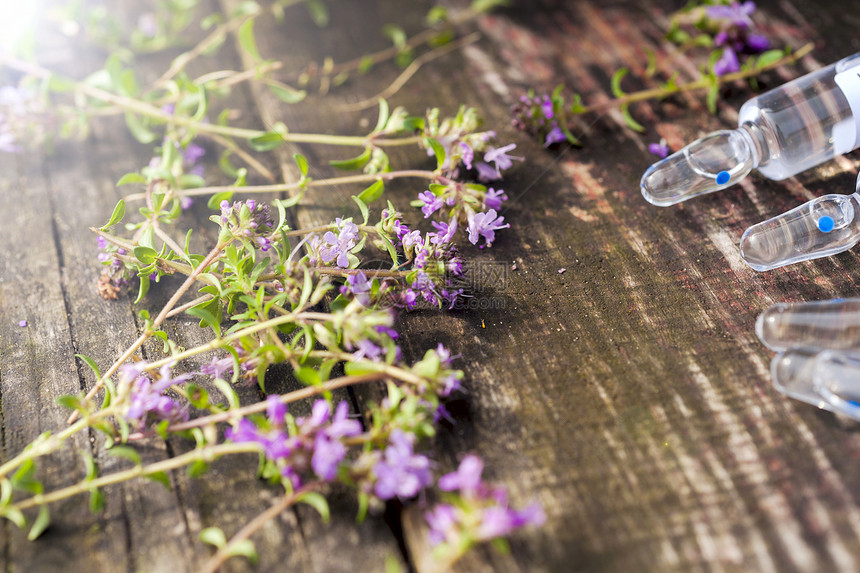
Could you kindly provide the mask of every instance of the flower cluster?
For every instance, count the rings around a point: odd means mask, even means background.
[[[751,16],[756,8],[754,2],[749,0],[742,3],[735,1],[728,5],[712,5],[705,8],[706,17],[715,23],[719,30],[713,38],[714,46],[722,48],[721,57],[713,64],[713,70],[716,75],[722,75],[741,70],[739,55],[760,53],[769,48],[770,42],[766,37],[753,31],[754,25]]]
[[[549,94],[537,95],[531,91],[523,96],[511,107],[512,125],[517,129],[528,133],[539,138],[545,147],[562,142],[568,139],[563,129],[563,118],[559,117],[562,111],[558,97]]]
[[[359,241],[359,227],[350,219],[337,218],[334,225],[337,232],[327,231],[322,237],[313,233],[307,241],[312,254],[311,262],[320,262],[326,265],[333,263],[340,268],[350,268],[357,259],[351,252],[356,246]]]
[[[459,494],[446,496],[448,503],[441,503],[424,515],[430,527],[430,541],[436,545],[445,544],[450,548],[462,551],[464,544],[470,545],[503,537],[518,529],[528,525],[541,526],[547,519],[540,505],[534,503],[519,511],[509,507],[506,490],[491,486],[482,481],[483,462],[475,455],[467,455],[461,462],[457,471],[441,476],[437,482],[440,490]]]
[[[124,419],[135,428],[142,429],[151,421],[157,421],[166,420],[172,422],[188,420],[188,409],[184,404],[164,394],[167,389],[175,385],[182,384],[191,378],[192,374],[188,373],[172,377],[170,365],[165,365],[159,370],[158,377],[154,382],[145,372],[147,364],[143,361],[125,365],[120,370],[119,384],[117,390],[120,397],[125,403]]]
[[[252,442],[260,444],[267,461],[274,466],[280,476],[291,483],[293,487],[299,487],[310,470],[321,480],[332,481],[336,478],[339,466],[346,456],[347,448],[342,439],[359,435],[362,430],[360,422],[349,418],[348,404],[342,401],[337,405],[333,417],[329,401],[319,400],[313,403],[311,416],[296,418],[293,424],[287,424],[287,410],[278,395],[268,397],[267,419],[256,422],[244,417],[235,427],[226,430],[225,438],[235,443]]]
[[[213,216],[212,220],[221,224],[222,229],[226,229],[235,237],[245,241],[252,239],[261,250],[266,251],[270,249],[272,245],[271,235],[274,225],[268,204],[250,199],[246,201],[236,201],[231,205],[229,201],[223,199],[220,204],[220,216]]]

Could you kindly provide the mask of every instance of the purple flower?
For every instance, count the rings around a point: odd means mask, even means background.
[[[193,203],[193,198],[189,196],[184,196],[180,198],[180,206],[182,211],[186,211],[186,210],[190,209]]]
[[[730,21],[732,25],[745,29],[753,25],[750,16],[756,9],[755,3],[751,1],[747,1],[742,4],[738,2],[733,2],[729,5],[717,5],[707,6],[705,10],[707,17],[711,19],[722,19]]]
[[[405,234],[402,238],[402,243],[404,248],[408,248],[414,246],[423,245],[424,241],[419,230],[415,230]]]
[[[508,199],[503,190],[496,190],[490,187],[486,192],[484,199],[485,206],[490,209],[499,209],[503,201]]]
[[[142,374],[142,366],[128,365],[121,371],[121,380],[130,385],[129,394],[129,405],[124,417],[131,423],[139,427],[144,426],[148,417],[152,416],[160,420],[168,420],[172,422],[186,420],[188,416],[187,409],[163,393],[170,386],[183,383],[190,378],[191,374],[185,374],[172,378],[169,365],[164,366],[159,370],[160,378],[157,382],[152,382],[146,375]]]
[[[156,36],[158,32],[158,23],[155,14],[151,12],[145,12],[138,17],[137,27],[144,37],[148,38],[152,38]]]
[[[280,396],[276,395],[271,395],[266,399],[267,407],[267,417],[269,421],[273,426],[278,427],[283,426],[287,410],[286,404],[281,401]]]
[[[549,131],[545,137],[544,148],[548,147],[554,144],[564,142],[566,138],[565,134],[555,122],[553,122],[553,128]]]
[[[348,254],[349,250],[355,246],[358,233],[358,227],[350,221],[344,221],[339,218],[335,220],[339,231],[337,235],[331,231],[326,232],[323,238],[324,245],[320,249],[320,257],[324,263],[328,263],[336,259],[336,265],[342,268],[348,268],[349,264]]]
[[[721,58],[715,62],[713,66],[713,72],[718,76],[724,75],[730,73],[735,72],[740,70],[740,65],[736,52],[729,46],[725,46],[723,49]]]
[[[758,34],[747,34],[745,39],[746,47],[753,52],[761,52],[768,49],[770,47],[770,43],[769,39],[762,35]]]
[[[344,437],[355,436],[361,433],[361,424],[356,420],[349,420],[348,404],[342,400],[338,405],[334,416],[330,425],[317,434],[314,444],[314,453],[311,461],[311,465],[315,473],[324,480],[330,481],[335,478],[338,466],[346,454],[346,446],[339,440]]]
[[[494,209],[490,209],[489,211],[475,214],[470,214],[468,218],[468,229],[469,241],[473,244],[477,244],[480,237],[484,237],[487,247],[491,245],[495,238],[495,231],[501,229],[510,227],[510,224],[504,224],[504,217],[498,216]]]
[[[234,364],[232,356],[228,356],[220,359],[216,357],[213,357],[211,363],[200,366],[200,373],[212,376],[214,378],[223,378],[223,373],[232,372]]]
[[[404,235],[408,233],[409,229],[407,225],[403,224],[398,218],[394,223],[393,228],[398,238],[402,239]]]
[[[490,146],[484,155],[484,161],[488,163],[494,163],[497,173],[512,167],[512,160],[524,161],[523,157],[509,155],[507,152],[516,148],[516,144],[512,144],[499,148],[497,148]]]
[[[205,148],[199,145],[192,143],[190,143],[182,153],[183,163],[186,167],[194,166],[204,156],[206,152]]]
[[[467,495],[477,493],[483,489],[481,480],[481,476],[483,469],[483,462],[476,455],[466,455],[461,462],[457,471],[447,474],[439,478],[438,483],[439,488],[444,491],[452,491],[459,490],[462,494]]]
[[[432,225],[436,228],[439,233],[433,233],[430,237],[430,242],[437,245],[449,243],[452,239],[457,229],[457,221],[455,216],[448,223],[432,221]]]
[[[545,95],[541,103],[541,109],[546,119],[554,119],[553,103],[550,97]]]
[[[464,165],[467,169],[471,169],[474,156],[474,152],[472,148],[467,144],[463,142],[460,142],[459,145],[462,153],[461,160]]]
[[[432,484],[432,478],[429,459],[425,456],[413,453],[412,436],[397,428],[391,431],[389,438],[389,444],[374,469],[377,480],[375,487],[375,495],[384,501],[396,497],[403,499],[414,497],[422,489]]]
[[[97,246],[99,249],[103,249],[107,248],[108,244],[108,241],[102,236],[97,236]]]
[[[432,214],[443,206],[444,202],[442,198],[438,197],[430,191],[428,190],[418,195],[420,200],[424,202],[424,204],[421,208],[425,218],[429,218]]]
[[[529,525],[540,526],[546,521],[546,517],[540,505],[533,504],[519,511],[500,506],[489,507],[484,510],[481,521],[477,531],[478,538],[482,540],[488,540],[508,535],[516,529]]]
[[[454,506],[445,504],[441,504],[436,506],[433,510],[425,513],[425,519],[430,527],[429,540],[432,545],[438,545],[456,536],[458,522]]]
[[[20,320],[18,324],[20,328],[21,327],[25,327],[28,326],[28,322],[25,320]]]
[[[670,151],[669,147],[665,144],[664,140],[659,143],[653,143],[649,144],[648,148],[649,152],[661,158],[665,158],[669,155]]]
[[[376,345],[372,342],[364,338],[356,343],[357,350],[352,355],[354,360],[365,358],[375,361],[379,361],[382,355],[382,348]]]
[[[484,182],[502,179],[501,173],[497,169],[485,162],[480,161],[476,163],[476,169],[478,173],[478,180]]]

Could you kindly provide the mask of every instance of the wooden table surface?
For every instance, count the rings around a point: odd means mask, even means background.
[[[775,301],[818,300],[858,294],[859,251],[759,274],[741,261],[736,244],[745,228],[824,193],[851,193],[858,164],[857,152],[781,183],[753,175],[739,186],[671,208],[656,208],[642,200],[637,182],[653,158],[645,147],[664,136],[674,148],[711,130],[735,126],[737,108],[754,93],[742,84],[725,87],[716,115],[709,114],[699,93],[631,108],[649,131],[641,135],[626,129],[617,111],[587,117],[575,127],[586,146],[547,150],[510,127],[509,106],[529,87],[547,91],[562,82],[594,104],[610,97],[609,78],[618,67],[631,67],[627,91],[648,86],[643,74],[649,49],[658,53],[658,77],[694,77],[696,64],[663,40],[669,14],[683,2],[521,0],[476,21],[480,42],[429,63],[390,101],[418,113],[434,105],[452,113],[460,102],[478,107],[490,127],[527,157],[503,182],[510,200],[503,214],[511,224],[491,249],[467,248],[486,308],[406,314],[401,318],[406,356],[413,359],[440,342],[453,349],[467,375],[466,392],[449,405],[457,424],[443,430],[434,447],[442,470],[452,470],[462,452],[475,452],[487,462],[486,477],[508,486],[514,506],[540,500],[549,518],[544,526],[514,534],[510,556],[479,548],[457,565],[456,571],[857,571],[860,567],[860,433],[826,413],[789,400],[772,389],[768,367],[771,354],[753,334],[756,315]],[[103,119],[86,142],[60,142],[51,155],[40,149],[0,157],[3,229],[0,233],[0,386],[3,458],[12,456],[42,431],[63,428],[65,416],[54,398],[93,385],[93,376],[75,352],[109,365],[136,336],[138,308],[159,308],[175,283],[153,289],[151,302],[106,301],[97,296],[96,240],[87,227],[103,223],[126,188],[115,188],[117,178],[148,163],[152,150],[133,141],[120,120]],[[35,543],[5,521],[0,528],[0,569],[7,572],[76,571],[193,572],[212,551],[197,539],[200,529],[217,524],[229,535],[271,503],[278,491],[255,480],[253,458],[248,466],[221,462],[202,480],[172,475],[170,491],[148,481],[107,488],[106,512],[91,516],[84,496],[57,504],[51,528]],[[421,506],[391,504],[385,514],[355,525],[356,505],[347,492],[335,492],[328,526],[307,506],[286,512],[254,537],[262,560],[256,569],[235,558],[224,571],[384,571],[386,559],[401,563],[404,570],[429,571],[432,563]],[[285,23],[257,22],[260,53],[298,66],[330,56],[339,62],[387,46],[378,29],[396,20],[409,32],[419,31],[429,3],[416,0],[325,0],[333,15],[329,27],[318,30],[303,9],[292,9]],[[860,12],[844,3],[770,0],[759,3],[759,17],[773,41],[798,47],[812,41],[817,48],[798,65],[767,74],[761,84],[767,88],[860,50]],[[251,85],[233,91],[229,104],[241,112],[237,124],[258,129],[282,120],[295,132],[361,134],[376,112],[341,113],[336,106],[375,95],[400,73],[394,65],[384,65],[330,93],[290,107]],[[46,38],[41,63],[79,78],[101,66],[105,53],[69,39]],[[354,188],[331,188],[315,195],[299,209],[298,223],[327,222],[349,205]],[[70,450],[54,456],[44,475],[50,485],[70,484],[84,472],[80,456]],[[233,42],[194,69],[240,68],[242,56]],[[335,173],[325,165],[344,150],[302,146],[318,178]],[[169,331],[189,346],[206,338],[193,318],[169,321]],[[183,443],[150,441],[140,447],[145,460],[156,461],[190,447]],[[175,53],[138,59],[137,71],[144,80],[155,80]],[[290,180],[292,146],[266,155],[266,166]],[[391,186],[391,198],[403,205],[421,191],[408,182]],[[103,472],[121,462],[93,448]],[[201,200],[192,210],[194,225],[209,216]],[[420,150],[398,152],[393,161],[416,161]],[[219,9],[218,1],[201,2],[206,13]],[[81,451],[92,447],[84,437],[73,444]],[[206,173],[220,178],[211,158]]]

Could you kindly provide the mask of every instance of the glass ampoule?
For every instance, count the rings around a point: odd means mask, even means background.
[[[713,132],[651,166],[642,177],[640,186],[644,198],[654,205],[667,206],[734,185],[755,169],[770,179],[781,180],[813,167],[860,146],[860,52],[771,90],[746,102],[740,109],[738,129]]]
[[[744,261],[754,269],[760,271],[769,270],[797,262],[830,256],[850,249],[860,241],[860,178],[859,176],[852,195],[829,194],[814,199],[789,211],[748,228],[741,237],[740,252]]]

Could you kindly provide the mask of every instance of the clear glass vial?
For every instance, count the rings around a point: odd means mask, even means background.
[[[738,182],[754,169],[770,179],[781,180],[813,167],[860,146],[860,52],[831,65],[796,79],[746,102],[739,111],[739,127],[734,130],[723,130],[712,133],[651,166],[641,178],[641,191],[646,200],[658,206],[667,206],[730,186]]]

